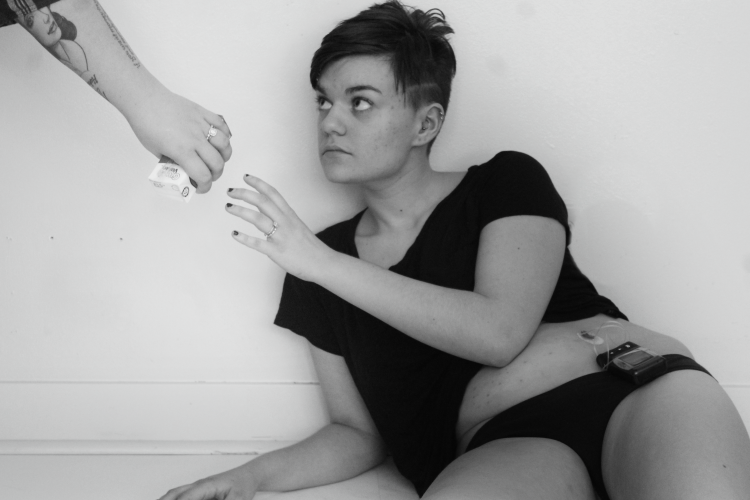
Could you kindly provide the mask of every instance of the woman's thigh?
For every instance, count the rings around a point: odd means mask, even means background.
[[[706,374],[698,371],[685,370],[670,373],[633,392],[619,405],[610,419],[604,441],[602,460],[603,474],[608,493],[613,500],[638,499],[750,499],[750,439],[741,418],[728,396],[715,380]]]
[[[524,499],[543,500],[551,499],[592,500],[596,498],[585,466],[576,453],[560,442],[539,438],[508,438],[492,441],[460,456],[439,475],[422,498],[428,500],[480,500],[484,499],[501,500],[520,500]]]

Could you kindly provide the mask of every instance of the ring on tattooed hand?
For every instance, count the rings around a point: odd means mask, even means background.
[[[206,136],[206,140],[210,140],[210,138],[216,136],[218,131],[218,129],[212,124],[211,124]]]
[[[269,232],[264,234],[267,240],[270,240],[272,236],[276,231],[278,227],[278,223],[274,221],[273,224],[272,230]]]

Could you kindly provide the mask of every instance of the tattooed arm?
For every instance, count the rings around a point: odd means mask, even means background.
[[[198,183],[198,193],[206,192],[223,171],[224,163],[229,160],[232,151],[230,143],[231,132],[221,116],[211,112],[188,100],[169,91],[145,68],[97,0],[60,0],[46,8],[28,8],[29,2],[7,2],[16,12],[18,22],[57,59],[76,73],[95,90],[117,108],[128,121],[136,136],[146,149],[158,157],[165,155],[170,157],[185,169],[190,177]],[[217,135],[207,140],[206,136],[211,124],[219,129]]]

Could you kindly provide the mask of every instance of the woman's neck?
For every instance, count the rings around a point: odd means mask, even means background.
[[[363,188],[367,209],[357,230],[358,235],[365,236],[394,231],[398,232],[419,229],[438,203],[454,189],[462,177],[462,174],[437,172],[430,167],[429,162],[426,158],[422,163],[401,170],[398,176],[381,182],[376,185],[368,185]]]

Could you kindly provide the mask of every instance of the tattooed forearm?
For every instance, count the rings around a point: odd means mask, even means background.
[[[106,99],[104,100],[110,101],[107,97],[105,92],[99,87],[99,83],[98,80],[95,75],[92,74],[90,78],[86,82],[103,97]]]
[[[140,68],[141,64],[137,57],[106,13],[97,0],[93,0],[100,14],[110,30],[114,39],[115,39],[136,68]]]

